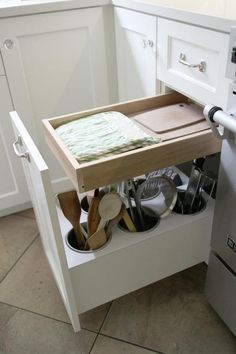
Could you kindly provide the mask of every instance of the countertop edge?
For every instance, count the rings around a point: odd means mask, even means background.
[[[212,16],[208,14],[199,13],[178,8],[161,5],[142,0],[59,0],[55,2],[49,0],[39,1],[32,0],[24,1],[16,0],[10,4],[12,5],[4,5],[0,3],[0,19],[10,17],[22,16],[34,14],[69,10],[99,6],[112,5],[160,17],[171,19],[182,22],[226,33],[229,33],[231,26],[236,26],[236,20],[220,17]]]
[[[11,4],[10,6],[0,6],[0,19],[3,18],[21,16],[31,15],[35,14],[51,12],[63,11],[76,9],[93,7],[100,6],[105,6],[111,4],[110,0],[59,0],[56,2],[40,2],[40,0],[34,3],[30,0],[29,2],[25,1],[21,3],[16,2]]]
[[[123,0],[111,0],[111,3],[115,6],[121,7],[160,17],[171,19],[182,22],[202,27],[227,33],[229,33],[231,26],[236,26],[236,20],[227,19],[227,18],[213,16],[181,9],[172,7],[145,2],[141,0],[129,0],[131,1]]]

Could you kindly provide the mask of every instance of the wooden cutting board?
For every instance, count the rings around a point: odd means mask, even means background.
[[[174,130],[165,132],[161,134],[158,134],[158,135],[161,139],[162,142],[169,140],[170,140],[188,135],[199,132],[204,130],[209,129],[209,125],[206,120],[205,121],[201,121],[191,125],[183,127],[179,129]]]
[[[197,105],[193,103],[188,104],[186,103],[180,103],[152,110],[135,115],[134,120],[156,133],[164,133],[189,126],[205,120],[202,112],[202,108]]]

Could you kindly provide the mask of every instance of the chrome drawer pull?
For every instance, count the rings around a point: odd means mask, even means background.
[[[192,64],[186,61],[186,55],[184,53],[180,53],[179,62],[180,63],[191,68],[198,68],[200,72],[204,72],[206,69],[206,62],[204,61],[202,61],[198,64]]]
[[[144,48],[150,47],[153,48],[154,46],[154,42],[152,40],[148,39],[142,39],[143,47]]]
[[[22,158],[26,158],[29,162],[30,160],[29,154],[28,152],[22,153],[18,150],[17,146],[19,145],[22,146],[22,142],[21,137],[19,134],[18,137],[16,141],[14,142],[13,143],[13,148],[15,153],[17,157]]]
[[[7,39],[4,41],[4,45],[6,49],[13,49],[14,47],[14,43],[12,39]]]

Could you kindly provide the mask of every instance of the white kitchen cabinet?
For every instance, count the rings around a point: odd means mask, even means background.
[[[6,76],[0,76],[0,150],[1,171],[0,186],[0,216],[6,215],[11,207],[11,211],[16,211],[19,205],[27,207],[28,205],[26,204],[29,200],[28,190],[27,189],[21,163],[14,154],[12,144],[15,139],[10,119],[9,112],[13,109],[7,83]]]
[[[122,8],[114,7],[115,34],[113,26],[113,8],[92,7],[91,8],[5,18],[0,18],[0,78],[6,75],[14,108],[23,118],[25,124],[33,137],[49,166],[55,193],[70,188],[71,184],[45,143],[42,131],[41,119],[70,113],[108,104],[117,100],[117,85],[119,93],[119,101],[125,101],[154,95],[160,92],[160,81],[195,100],[205,103],[215,103],[224,107],[228,81],[224,78],[224,70],[227,53],[228,34],[215,31]],[[195,64],[205,60],[206,66],[203,72],[195,68],[190,68],[178,61],[181,53],[185,54],[185,60]],[[18,202],[13,197],[4,207],[14,209]],[[12,144],[12,136],[3,130],[2,136],[8,144]],[[29,199],[27,193],[21,192],[22,208]],[[2,150],[2,159],[10,163],[9,156]],[[8,196],[9,188],[2,185],[2,194],[4,187]],[[0,109],[5,109],[6,101],[3,97],[4,105]],[[6,184],[11,182],[6,177]],[[17,184],[21,179],[17,178]]]
[[[50,168],[55,191],[61,190],[71,185],[45,143],[42,133],[41,119],[54,116],[61,115],[109,103],[109,95],[106,58],[103,13],[102,7],[92,8],[61,12],[49,13],[1,19],[0,24],[0,46],[15,110],[24,118],[24,122],[34,138]]]
[[[159,87],[156,78],[156,17],[120,8],[114,8],[115,24],[116,42],[118,85],[119,101],[124,101],[143,97],[152,96],[159,92]]]
[[[174,89],[204,104],[209,103],[224,107],[226,103],[228,85],[228,81],[225,77],[225,70],[227,59],[227,51],[229,38],[228,34],[223,33],[170,20],[158,18],[157,43],[157,78],[161,80]]]
[[[0,56],[0,76],[5,75],[3,64],[1,57],[1,54]]]
[[[143,232],[130,233],[117,226],[113,228],[109,241],[102,247],[94,251],[79,251],[69,245],[68,241],[71,224],[65,218],[58,207],[56,211],[56,202],[52,193],[49,176],[48,169],[34,143],[22,123],[15,111],[11,115],[16,136],[21,136],[22,151],[28,152],[29,159],[22,158],[23,165],[30,191],[44,249],[56,282],[75,332],[81,330],[78,315],[133,291],[195,265],[208,259],[214,202],[210,197],[207,207],[200,212],[190,215],[183,215],[172,212],[168,217],[164,218],[151,229]],[[87,215],[83,212],[79,221],[86,222]],[[186,176],[181,175],[183,182],[187,181]]]

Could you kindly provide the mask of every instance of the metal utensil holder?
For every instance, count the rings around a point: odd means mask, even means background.
[[[199,171],[199,181],[198,186],[191,204],[191,208],[187,208],[185,207],[183,202],[186,191],[179,189],[178,192],[178,196],[176,204],[173,210],[175,212],[184,215],[189,215],[193,214],[198,213],[205,209],[210,199],[211,198],[217,182],[216,177],[209,171],[204,170],[204,171],[200,170],[202,171]],[[208,194],[206,193],[204,189],[209,183],[211,187]]]

